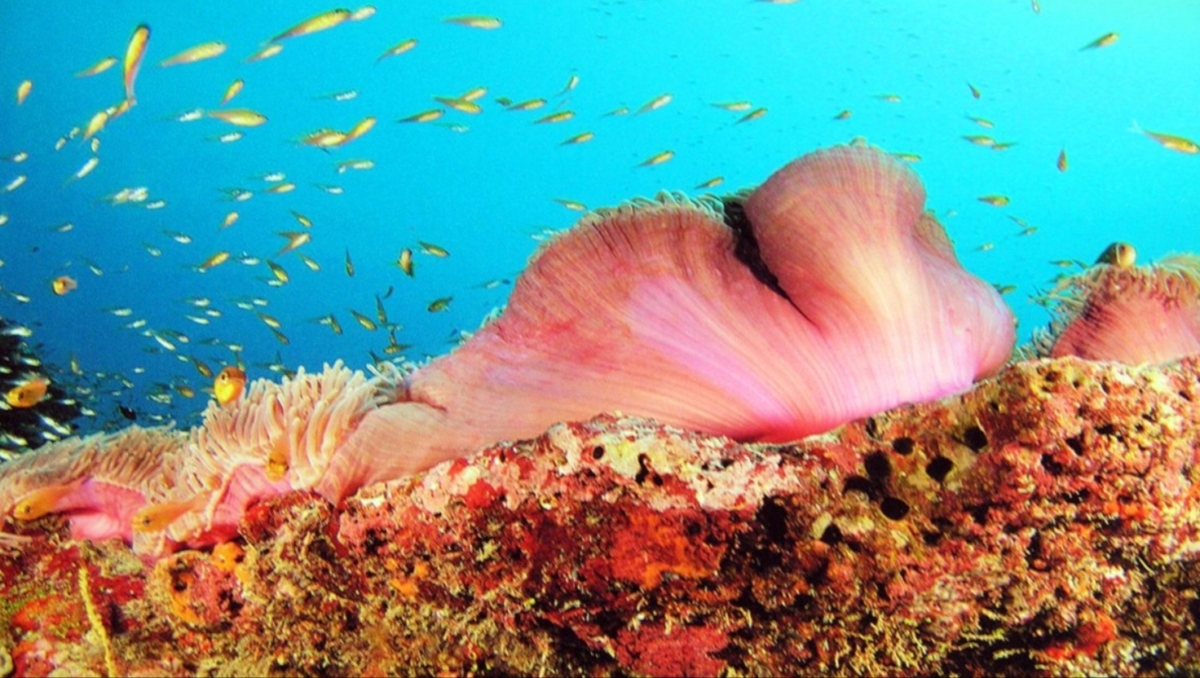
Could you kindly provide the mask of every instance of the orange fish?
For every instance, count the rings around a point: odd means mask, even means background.
[[[226,366],[219,372],[214,381],[213,394],[220,406],[225,406],[240,398],[244,390],[246,381],[246,373],[242,369],[232,366]]]
[[[77,281],[71,277],[63,275],[56,278],[51,283],[52,290],[57,296],[62,296],[77,288]]]
[[[7,392],[5,397],[8,404],[15,408],[27,408],[35,406],[45,397],[50,382],[44,377],[36,376],[28,379],[23,383],[15,386]]]
[[[135,30],[127,47],[124,62],[124,76],[123,74],[126,102],[136,103],[134,88],[135,81],[145,53],[150,35],[150,27],[145,24],[140,24]]]

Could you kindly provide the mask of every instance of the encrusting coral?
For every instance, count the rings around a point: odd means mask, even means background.
[[[73,543],[47,534],[61,519],[21,528],[31,542],[0,558],[0,624],[18,674],[106,672],[105,647],[95,642],[78,570],[88,568],[91,592],[108,591],[100,616],[119,672],[129,674],[290,674],[385,675],[401,673],[561,675],[1068,675],[1192,673],[1200,669],[1200,567],[1200,357],[1167,366],[1132,367],[1064,358],[1019,363],[961,395],[881,413],[794,444],[741,444],[640,419],[610,416],[557,425],[533,441],[497,445],[400,482],[370,487],[337,507],[314,493],[294,492],[252,506],[239,528],[237,545],[175,554],[150,565],[132,558],[121,542]]]
[[[961,269],[940,224],[924,210],[924,189],[907,166],[876,148],[838,147],[809,154],[783,168],[747,196],[723,204],[665,196],[590,215],[535,256],[515,286],[506,311],[455,351],[406,376],[390,372],[370,380],[337,364],[320,374],[302,374],[279,385],[259,379],[243,399],[210,408],[177,452],[136,463],[157,469],[145,483],[125,482],[138,497],[115,508],[89,496],[61,509],[77,524],[84,513],[126,521],[131,511],[139,552],[161,555],[179,545],[201,547],[229,539],[252,504],[292,490],[312,489],[335,503],[367,485],[420,472],[443,460],[462,457],[494,441],[534,437],[553,424],[615,410],[738,440],[792,440],[904,402],[925,401],[964,390],[977,378],[995,373],[1009,357],[1014,340],[1013,316],[992,287]],[[0,467],[0,498],[21,503],[11,473]],[[81,537],[113,535],[76,527]]]

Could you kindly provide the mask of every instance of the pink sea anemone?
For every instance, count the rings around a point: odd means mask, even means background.
[[[507,310],[458,349],[406,376],[387,371],[372,379],[337,365],[276,384],[261,379],[228,408],[210,405],[203,425],[184,435],[163,432],[161,444],[135,446],[122,439],[95,441],[74,441],[0,468],[0,506],[28,519],[44,512],[67,512],[77,536],[130,538],[141,553],[158,554],[181,545],[198,547],[229,539],[252,503],[293,490],[311,489],[336,502],[365,485],[407,476],[501,440],[534,437],[556,422],[616,411],[741,440],[779,441],[799,438],[902,403],[940,398],[998,370],[1010,356],[1014,335],[1013,317],[992,287],[961,269],[940,224],[923,209],[924,189],[911,170],[878,149],[841,147],[807,155],[784,168],[747,196],[696,201],[668,194],[590,215],[535,256],[514,289]],[[117,462],[132,450],[135,461]]]
[[[413,373],[400,402],[369,412],[331,468],[322,490],[333,497],[364,484],[418,471],[444,459],[462,456],[490,441],[531,437],[557,421],[586,418],[602,411],[619,411],[742,440],[788,440],[830,429],[849,420],[906,402],[933,399],[967,388],[976,378],[996,372],[1012,355],[1014,318],[992,287],[961,269],[940,224],[923,209],[924,191],[915,174],[883,152],[868,148],[841,147],[809,154],[779,171],[744,201],[733,199],[727,206],[666,196],[591,215],[539,253],[519,280],[504,314],[452,354]]]
[[[1110,360],[1128,364],[1163,363],[1200,353],[1200,256],[1181,254],[1166,257],[1151,266],[1133,266],[1132,254],[1124,260],[1098,264],[1064,282],[1048,299],[1054,303],[1055,318],[1049,332],[1035,338],[1040,353],[1052,357],[1074,355],[1093,360]]]

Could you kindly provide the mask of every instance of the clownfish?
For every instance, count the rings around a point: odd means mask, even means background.
[[[214,381],[213,394],[220,406],[224,406],[240,398],[244,390],[246,381],[246,374],[242,369],[232,366],[227,366],[218,373]]]

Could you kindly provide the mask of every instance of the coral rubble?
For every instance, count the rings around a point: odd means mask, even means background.
[[[858,673],[995,675],[1195,672],[1200,669],[1200,567],[1200,357],[1167,366],[1129,367],[1070,358],[1021,362],[956,397],[888,411],[791,445],[739,444],[617,414],[557,425],[535,440],[493,446],[470,458],[444,462],[424,474],[365,489],[336,507],[314,492],[292,492],[249,507],[235,540],[206,551],[184,551],[150,564],[136,559],[123,541],[70,542],[61,515],[14,526],[27,542],[0,551],[0,645],[19,674],[65,672],[376,675],[406,673],[733,675]]]

